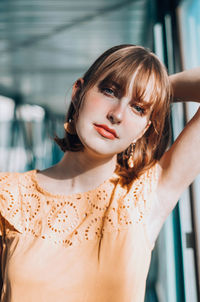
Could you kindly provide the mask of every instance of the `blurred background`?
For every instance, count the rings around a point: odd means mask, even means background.
[[[105,50],[114,45],[126,43],[131,43],[144,46],[154,51],[165,64],[170,74],[200,65],[200,0],[162,0],[53,0],[0,0],[0,171],[17,171],[22,172],[34,168],[43,169],[57,162],[62,157],[62,153],[53,141],[55,133],[61,137],[64,133],[63,124],[70,99],[71,88],[76,79],[82,76],[93,61]],[[153,252],[151,266],[147,284],[147,290],[145,302],[155,301],[164,302],[200,302],[200,205],[199,178],[197,178],[190,188],[183,194],[179,203],[167,220],[160,234]],[[193,102],[188,105],[176,104],[172,105],[172,116],[173,140],[177,137],[186,122],[194,113],[197,107]]]

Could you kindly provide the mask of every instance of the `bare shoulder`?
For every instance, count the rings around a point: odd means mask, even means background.
[[[200,163],[199,159],[200,151],[200,135],[199,137],[200,129],[200,107],[197,112],[191,120],[187,124],[181,133],[169,149],[162,157],[159,162],[160,169],[159,174],[159,179],[157,188],[157,192],[158,198],[160,205],[165,212],[169,214],[176,204],[180,196],[183,192],[192,182],[195,178],[200,172]]]
[[[168,182],[165,178],[165,172],[163,167],[162,162],[158,162],[157,165],[158,180],[155,195],[156,197],[152,205],[150,212],[146,220],[147,228],[147,235],[149,240],[152,245],[154,244],[159,234],[162,227],[170,213],[172,212],[178,201],[180,193],[179,190],[177,190],[172,186],[170,181]]]
[[[190,184],[193,181],[200,171],[199,150],[200,150],[199,125],[200,109],[193,118],[187,125],[174,143],[162,157],[158,163],[158,179],[156,191],[156,195],[157,197],[151,208],[150,214],[147,218],[148,234],[150,242],[154,243],[159,233],[161,228],[169,214],[170,214],[176,205],[182,193]]]

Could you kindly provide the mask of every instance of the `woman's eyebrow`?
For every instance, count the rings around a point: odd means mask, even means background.
[[[105,79],[101,81],[98,86],[102,87],[104,85],[108,85],[113,87],[113,86],[118,89],[121,89],[122,88],[120,84],[113,80]]]
[[[118,89],[122,89],[121,85],[118,83],[112,80],[111,83],[111,85],[116,87]]]
[[[153,102],[149,100],[150,101],[145,101],[141,98],[138,98],[138,99],[135,97],[133,97],[131,101],[131,103],[140,105],[144,108],[143,109],[147,110],[151,110],[153,103]]]

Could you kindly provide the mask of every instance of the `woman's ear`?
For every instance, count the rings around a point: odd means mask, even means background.
[[[83,86],[84,81],[83,78],[79,78],[73,85],[72,90],[72,102],[76,109],[76,106],[78,101],[78,97],[81,90]]]

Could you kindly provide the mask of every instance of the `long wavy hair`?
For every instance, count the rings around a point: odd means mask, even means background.
[[[86,93],[96,84],[103,81],[105,83],[115,82],[120,85],[121,91],[127,91],[131,81],[134,77],[132,96],[133,100],[138,104],[147,105],[150,111],[150,117],[151,123],[148,129],[142,137],[138,139],[134,147],[133,157],[134,167],[130,169],[127,162],[131,151],[130,146],[125,150],[117,155],[117,164],[116,171],[119,175],[123,176],[127,183],[139,176],[152,166],[155,162],[161,158],[168,145],[170,137],[170,102],[171,92],[169,78],[165,67],[151,51],[140,46],[127,44],[112,47],[102,54],[92,65],[83,76],[83,85],[77,92],[69,107],[66,117],[66,121],[75,120],[75,116],[78,116],[80,105],[84,101]],[[64,138],[54,137],[55,142],[58,144],[63,152],[70,151],[80,151],[84,148],[79,138],[76,134],[72,135],[66,132]],[[147,92],[147,87],[151,88]]]

